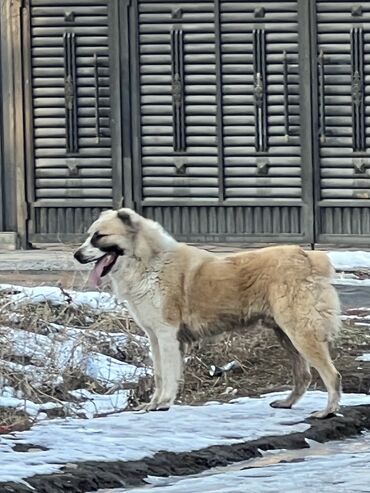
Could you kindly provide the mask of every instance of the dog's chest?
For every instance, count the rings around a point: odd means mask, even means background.
[[[156,299],[154,304],[152,299],[150,298],[138,301],[134,301],[130,299],[127,300],[127,304],[129,312],[132,317],[137,324],[143,329],[150,328],[157,326],[163,323],[162,316],[162,311],[160,303]]]
[[[143,328],[161,323],[162,317],[162,308],[163,304],[161,294],[161,290],[157,280],[154,276],[153,278],[139,281],[135,283],[130,282],[129,285],[123,286],[119,283],[114,286],[114,291],[117,297],[122,298],[126,301],[128,308],[130,314],[138,325]]]

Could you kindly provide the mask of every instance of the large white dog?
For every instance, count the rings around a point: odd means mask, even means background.
[[[76,252],[74,257],[81,263],[95,262],[90,278],[97,285],[103,276],[110,274],[115,295],[126,300],[133,319],[149,336],[153,358],[155,379],[155,391],[150,402],[144,406],[148,410],[166,410],[174,403],[180,382],[183,378],[182,353],[184,345],[203,337],[231,330],[245,331],[259,320],[274,329],[291,357],[293,365],[294,387],[288,398],[270,403],[274,407],[290,408],[304,393],[311,382],[310,365],[317,369],[328,391],[328,405],[323,411],[315,412],[313,416],[321,418],[333,413],[338,409],[341,390],[341,379],[333,364],[329,353],[328,344],[340,327],[340,308],[337,294],[330,282],[333,270],[326,253],[306,251],[297,246],[279,246],[222,256],[177,242],[158,223],[144,218],[130,209],[121,209],[117,211],[106,211],[90,226],[88,238]]]

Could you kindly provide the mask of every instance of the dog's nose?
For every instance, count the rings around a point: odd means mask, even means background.
[[[77,250],[76,250],[74,254],[74,258],[80,263],[84,263],[84,258],[82,253],[80,249],[79,249]]]

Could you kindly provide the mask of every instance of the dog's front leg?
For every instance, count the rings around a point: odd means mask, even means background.
[[[156,409],[157,410],[168,410],[174,402],[178,392],[179,384],[183,376],[183,366],[182,355],[180,349],[180,344],[177,335],[178,329],[172,326],[164,325],[157,328],[156,333],[158,338],[160,357],[160,361],[162,380],[162,389]]]
[[[162,380],[161,363],[159,345],[158,339],[156,335],[152,329],[145,328],[145,331],[149,339],[150,345],[151,355],[153,364],[154,384],[154,392],[149,403],[145,403],[138,406],[135,410],[143,410],[148,411],[155,410],[159,401],[159,399],[163,389]]]
[[[154,382],[155,386],[153,396],[152,394],[151,400],[147,406],[147,410],[154,410],[157,406],[163,388],[162,379],[162,374],[160,354],[159,343],[158,339],[155,333],[151,330],[147,332],[149,337],[152,356],[154,377]]]

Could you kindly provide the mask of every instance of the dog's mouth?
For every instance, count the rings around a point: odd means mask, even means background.
[[[119,254],[115,252],[108,252],[99,259],[96,262],[90,274],[89,278],[89,282],[92,287],[96,287],[100,284],[102,277],[106,276],[111,270],[115,264],[118,258]]]

